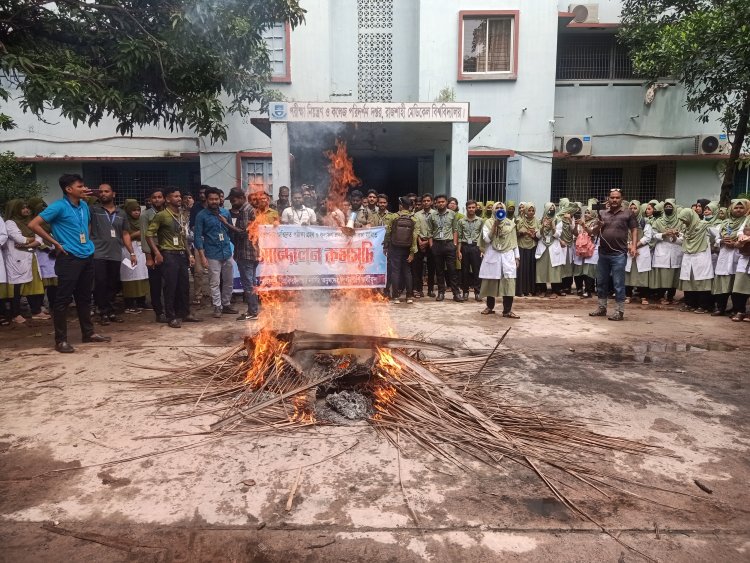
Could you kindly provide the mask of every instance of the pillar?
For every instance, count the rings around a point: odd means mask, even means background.
[[[434,149],[433,158],[433,184],[432,191],[433,195],[442,194],[447,193],[447,153],[444,148]]]
[[[460,206],[464,206],[467,199],[468,193],[467,183],[468,177],[468,154],[469,126],[468,122],[457,122],[452,124],[451,157],[450,195],[458,199]]]
[[[281,186],[287,186],[291,188],[290,153],[288,126],[286,122],[271,122],[271,144],[272,162],[273,190],[272,199],[278,198],[278,188]]]

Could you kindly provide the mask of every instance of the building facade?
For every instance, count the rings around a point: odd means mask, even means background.
[[[674,196],[686,203],[700,196],[718,198],[723,146],[722,127],[716,118],[703,123],[685,109],[685,90],[669,79],[650,90],[634,76],[627,55],[615,39],[622,2],[609,0],[578,5],[552,0],[305,0],[306,23],[293,31],[283,22],[266,31],[279,103],[272,103],[269,115],[230,117],[228,141],[215,144],[188,131],[174,133],[155,127],[138,130],[131,138],[117,135],[114,123],[78,128],[52,113],[42,121],[10,108],[19,128],[2,134],[4,149],[34,163],[38,181],[48,184],[50,200],[60,196],[55,180],[63,172],[81,172],[89,185],[109,181],[122,196],[141,198],[155,185],[174,184],[186,187],[208,184],[226,189],[260,182],[275,194],[281,185],[313,184],[325,190],[327,181],[325,151],[333,149],[336,140],[345,140],[362,184],[396,196],[408,192],[448,193],[464,200],[521,199],[541,203],[564,196],[580,200],[605,196],[610,187],[623,187],[625,197],[644,200]],[[737,191],[747,191],[747,172],[738,178]],[[713,153],[711,138],[720,142]]]

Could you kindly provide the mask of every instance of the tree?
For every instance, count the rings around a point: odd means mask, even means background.
[[[6,203],[11,200],[18,198],[27,199],[41,194],[45,190],[44,186],[34,180],[31,166],[16,159],[14,152],[5,152],[0,154],[0,210],[4,208]]]
[[[186,126],[214,141],[226,139],[225,115],[232,113],[244,115],[254,107],[264,111],[273,92],[267,86],[270,80],[269,55],[261,33],[275,22],[288,21],[293,28],[304,21],[304,11],[296,0],[4,0],[0,6],[0,97],[7,102],[11,94],[18,97],[22,108],[41,118],[47,108],[57,109],[75,123],[98,124],[106,114],[113,117],[121,134],[131,134],[136,126],[163,125],[172,130],[182,130]],[[7,115],[0,114],[0,129],[12,129],[15,125]]]
[[[750,14],[750,0],[625,0],[622,11],[622,27],[618,36],[630,49],[635,72],[653,82],[667,76],[676,77],[685,87],[687,109],[698,114],[701,121],[708,122],[712,113],[719,112],[728,134],[733,134],[732,148],[723,177],[720,201],[721,205],[728,205],[741,152],[747,141],[750,118]]]

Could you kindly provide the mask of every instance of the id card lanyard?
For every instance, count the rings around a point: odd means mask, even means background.
[[[84,225],[83,214],[83,209],[80,202],[77,208],[73,206],[69,199],[66,196],[65,200],[71,208],[73,210],[77,213],[79,221],[80,228],[80,232],[79,239],[81,244],[86,244],[86,230]]]
[[[186,226],[185,222],[182,217],[182,213],[180,211],[179,216],[175,216],[171,211],[172,210],[166,209],[172,217],[174,221],[178,227],[178,235],[173,237],[173,245],[176,247],[180,245],[179,237],[179,233],[184,233]]]
[[[109,220],[111,227],[110,234],[111,238],[115,238],[117,237],[116,230],[114,227],[114,223],[117,217],[117,210],[115,210],[111,215],[105,208],[105,212],[107,213],[108,222]]]

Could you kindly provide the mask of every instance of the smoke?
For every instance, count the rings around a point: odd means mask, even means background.
[[[324,152],[335,148],[336,140],[346,138],[349,127],[346,123],[334,122],[326,122],[314,123],[306,122],[304,123],[289,123],[288,127],[290,139],[290,151],[294,155],[295,187],[302,184],[315,185],[318,194],[324,194],[328,188],[330,180],[328,169],[329,161]]]

